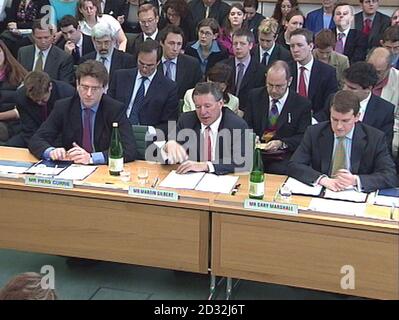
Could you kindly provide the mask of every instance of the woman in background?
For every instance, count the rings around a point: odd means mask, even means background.
[[[289,12],[292,10],[298,9],[298,4],[297,0],[278,0],[275,6],[274,11],[272,17],[273,18],[278,21],[280,27],[278,31],[278,33],[283,32],[286,21],[286,18]]]
[[[282,45],[288,50],[290,50],[289,40],[290,38],[291,32],[292,32],[297,29],[302,28],[304,24],[305,18],[303,14],[300,10],[295,9],[288,13],[288,14],[286,18],[285,27],[284,31],[279,33],[277,37],[276,42]]]

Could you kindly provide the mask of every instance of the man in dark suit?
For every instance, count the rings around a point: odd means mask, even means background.
[[[316,184],[321,185],[333,191],[340,191],[352,187],[365,192],[371,192],[377,189],[394,187],[398,186],[398,177],[396,173],[395,166],[386,144],[384,134],[379,130],[357,121],[359,116],[359,98],[352,92],[344,90],[336,93],[332,101],[330,112],[330,122],[323,122],[308,128],[300,145],[290,160],[288,168],[288,175],[307,184]]]
[[[77,94],[72,97],[59,100],[56,104],[48,119],[44,122],[32,138],[29,144],[29,151],[38,158],[57,160],[70,160],[75,163],[86,164],[103,164],[107,163],[113,123],[117,121],[123,149],[124,162],[133,161],[136,157],[136,148],[135,141],[131,127],[126,117],[123,105],[117,101],[104,94],[108,79],[107,71],[101,63],[91,60],[78,66],[76,74]],[[55,144],[57,138],[61,140],[59,144]]]
[[[252,160],[251,136],[250,131],[246,133],[247,125],[243,119],[233,113],[230,109],[224,107],[223,94],[215,83],[207,82],[197,84],[193,92],[193,99],[197,110],[188,112],[182,114],[177,123],[176,132],[170,135],[169,140],[164,146],[161,151],[163,160],[167,160],[169,164],[181,163],[177,170],[178,173],[199,172],[211,172],[219,175],[241,171],[247,171],[251,170]]]
[[[138,68],[121,70],[116,71],[108,92],[111,96],[125,105],[125,112],[131,124],[149,125],[162,130],[164,136],[163,141],[167,135],[168,121],[173,121],[177,120],[178,114],[178,106],[177,87],[176,83],[171,80],[166,78],[161,72],[157,72],[157,68],[160,59],[159,52],[159,42],[152,40],[147,40],[140,45],[138,56]]]
[[[391,25],[390,17],[377,11],[379,7],[379,0],[359,0],[363,11],[358,12],[355,16],[355,28],[363,33],[368,39],[368,48],[379,46],[379,42],[385,29]]]
[[[60,29],[62,33],[63,37],[57,44],[58,47],[62,49],[73,57],[74,63],[76,65],[78,64],[81,57],[95,51],[95,49],[91,37],[86,35],[81,32],[79,26],[78,22],[76,18],[70,15],[66,15],[60,20],[59,25]]]
[[[353,7],[346,3],[338,3],[335,8],[333,14],[336,27],[334,30],[336,36],[336,40],[335,51],[341,54],[346,55],[351,63],[364,60],[366,56],[367,50],[367,38],[361,31],[354,29],[350,29],[354,18],[354,11]]]
[[[111,15],[117,19],[119,17],[124,15],[124,11],[125,7],[124,6],[126,2],[125,0],[101,0],[101,7],[103,11],[103,13]]]
[[[27,71],[43,71],[48,73],[52,79],[73,83],[74,78],[73,61],[72,56],[68,54],[56,46],[52,45],[53,37],[53,30],[49,28],[43,29],[39,20],[35,20],[33,24],[32,35],[35,44],[20,48],[18,52],[18,60],[24,67]]]
[[[156,7],[150,3],[147,3],[140,6],[138,12],[138,18],[139,22],[142,32],[136,37],[132,43],[128,45],[126,52],[128,52],[134,56],[135,60],[137,60],[138,50],[141,43],[148,39],[159,41],[159,31],[158,29],[159,15],[157,7]]]
[[[88,60],[95,60],[99,61],[104,64],[109,74],[111,82],[114,74],[117,70],[131,68],[135,66],[136,62],[133,56],[129,54],[123,52],[119,50],[114,47],[115,40],[113,36],[111,30],[107,24],[99,23],[93,27],[92,32],[92,39],[96,50],[86,55],[81,58],[80,63],[82,63]]]
[[[251,57],[250,51],[253,47],[254,41],[254,36],[249,30],[241,29],[233,33],[233,50],[235,56],[221,62],[231,66],[233,69],[234,94],[239,98],[239,107],[245,114],[245,110],[248,104],[248,94],[251,89],[256,88],[263,87],[265,82],[266,66],[260,63]]]
[[[372,91],[378,80],[378,76],[375,68],[371,64],[364,62],[355,63],[344,71],[344,89],[352,91],[359,99],[360,103],[359,117],[359,121],[378,129],[385,133],[386,142],[390,151],[392,150],[393,131],[394,121],[394,112],[395,106],[387,101],[373,94]],[[330,107],[332,96],[331,96],[326,100],[326,104],[323,110],[313,116],[319,121],[327,121],[330,117]]]
[[[226,18],[230,10],[230,6],[226,3],[221,0],[192,0],[188,3],[189,9],[194,19],[194,26],[197,26],[200,21],[205,18],[213,18],[217,20],[220,25],[223,25]]]
[[[313,46],[313,34],[308,29],[297,29],[291,33],[290,40],[290,49],[295,63],[291,64],[291,71],[293,76],[293,80],[290,87],[298,93],[298,94],[308,98],[312,103],[312,109],[314,113],[322,109],[328,96],[338,90],[338,85],[336,77],[336,69],[324,63],[314,59],[312,54]]]
[[[267,66],[272,64],[274,61],[281,60],[288,62],[292,61],[292,57],[290,51],[289,51],[275,41],[279,25],[277,21],[273,19],[264,19],[260,24],[258,30],[258,43],[260,44],[254,46],[251,51],[252,57],[258,62]]]
[[[61,99],[68,97],[72,97],[75,93],[75,89],[71,85],[61,81],[51,80],[47,73],[39,71],[32,71],[24,78],[24,86],[18,89],[16,100],[17,109],[19,113],[21,126],[20,144],[14,146],[26,148],[29,144],[31,138],[41,125],[48,117],[52,111],[56,102]]]
[[[299,145],[304,133],[306,129],[311,123],[311,104],[309,100],[300,96],[292,90],[289,90],[289,86],[292,79],[288,64],[283,61],[275,61],[268,70],[266,76],[266,86],[262,88],[257,88],[250,91],[249,95],[248,104],[244,118],[247,122],[249,127],[253,129],[256,135],[260,137],[262,142],[266,142],[263,154],[265,172],[277,174],[286,174],[288,162],[289,158]]]
[[[162,54],[161,62],[158,66],[158,71],[164,74],[168,78],[176,83],[178,88],[178,98],[182,99],[188,89],[194,88],[197,83],[202,79],[202,73],[198,60],[192,57],[181,53],[183,42],[184,33],[180,28],[172,25],[170,25],[161,31],[160,39],[163,55]]]

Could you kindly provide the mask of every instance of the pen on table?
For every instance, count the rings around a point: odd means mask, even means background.
[[[151,188],[155,188],[157,184],[159,181],[159,177],[156,177],[156,178],[151,186]]]
[[[231,195],[235,195],[238,191],[239,187],[240,189],[241,184],[236,184],[231,193]]]

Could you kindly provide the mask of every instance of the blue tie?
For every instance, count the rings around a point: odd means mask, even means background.
[[[145,85],[144,87],[145,81],[149,79],[146,77],[142,77],[141,80],[142,80],[139,88],[136,94],[133,104],[131,112],[129,116],[129,120],[131,124],[138,125],[139,123],[139,113],[143,105],[143,104],[145,97]]]

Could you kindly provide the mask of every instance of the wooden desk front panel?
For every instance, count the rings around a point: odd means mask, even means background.
[[[63,195],[40,192],[0,189],[0,247],[37,252],[112,261],[204,273],[208,273],[209,212],[205,211],[108,200]]]
[[[296,286],[358,296],[386,299],[399,299],[398,261],[399,239],[398,234],[376,232],[306,223],[215,213],[212,219],[212,273],[221,276]],[[341,279],[346,275],[341,273],[341,268],[346,265],[353,266],[355,271],[355,290],[341,290]]]

